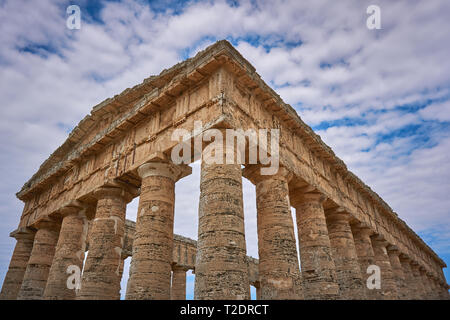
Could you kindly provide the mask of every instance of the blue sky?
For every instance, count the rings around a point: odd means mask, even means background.
[[[450,66],[450,3],[446,1],[375,1],[380,6],[382,30],[368,30],[366,26],[366,9],[373,1],[144,1],[134,0],[112,1],[52,1],[0,0],[0,145],[0,171],[2,178],[0,186],[0,282],[4,278],[15,241],[7,236],[17,225],[23,205],[14,195],[41,164],[66,138],[68,133],[96,104],[189,57],[217,40],[227,39],[253,64],[262,78],[296,109],[303,120],[310,125],[347,165],[356,174],[383,198],[446,262],[450,263]],[[197,209],[199,174],[198,165],[194,164],[194,173],[177,184],[175,232],[195,239],[197,235]],[[250,255],[257,257],[255,200],[253,186],[246,181],[244,185],[247,249]],[[82,21],[80,30],[66,29],[66,7],[75,3],[81,7]],[[126,216],[134,220],[138,201],[132,201]]]

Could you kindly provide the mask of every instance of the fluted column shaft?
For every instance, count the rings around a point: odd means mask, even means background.
[[[32,252],[27,265],[21,288],[18,295],[18,300],[37,300],[42,299],[48,278],[49,272],[54,256],[59,233],[60,224],[53,221],[41,221],[36,226],[38,229],[35,235]]]
[[[404,300],[408,299],[409,292],[406,287],[405,277],[402,266],[399,259],[399,251],[396,247],[390,246],[387,249],[388,254],[391,266],[396,282],[398,297],[398,299]]]
[[[381,274],[381,293],[380,298],[384,300],[393,300],[398,299],[398,296],[396,282],[392,269],[386,247],[388,245],[387,241],[379,239],[377,235],[372,237],[372,242],[375,258],[375,264],[380,268]]]
[[[277,174],[273,175],[261,175],[259,166],[248,166],[244,171],[244,176],[248,176],[256,185],[257,219],[259,264],[260,296],[261,299],[299,299],[303,298],[301,280],[294,229],[289,200],[289,191],[288,186],[289,172],[284,168],[279,168]]]
[[[428,300],[430,299],[431,292],[431,288],[428,281],[426,273],[426,270],[422,267],[420,267],[419,270],[421,279],[418,280],[422,282],[423,289],[424,287],[424,292],[423,299]]]
[[[425,299],[425,289],[423,285],[419,268],[419,266],[416,262],[412,262],[411,264],[411,268],[414,281],[414,286],[417,294],[416,295],[416,299],[420,299],[421,300]]]
[[[366,298],[372,300],[377,299],[379,289],[373,288],[369,288],[367,284],[367,280],[370,275],[367,271],[369,266],[374,265],[375,261],[375,257],[370,236],[373,234],[370,228],[357,225],[352,225],[352,232],[354,239],[356,251],[361,270],[363,280],[363,284],[365,289],[366,294]]]
[[[21,228],[9,234],[17,240],[11,259],[8,270],[5,277],[0,295],[0,300],[16,300],[21,286],[33,246],[33,242],[35,234],[35,231],[28,228]]]
[[[171,292],[170,299],[173,300],[186,300],[186,273],[188,269],[180,266],[175,266],[171,269],[173,269],[172,274]]]
[[[53,261],[49,273],[47,284],[44,293],[44,299],[55,300],[73,300],[76,298],[77,280],[73,279],[75,282],[68,286],[68,278],[74,272],[81,276],[81,272],[83,265],[86,244],[87,228],[87,220],[81,207],[65,207],[60,212],[63,218]]]
[[[431,280],[432,294],[432,299],[434,300],[439,300],[438,285],[436,280],[433,275],[430,279]]]
[[[337,281],[339,285],[339,298],[347,300],[352,299],[365,299],[365,284],[363,280],[357,254],[354,240],[350,224],[350,214],[343,211],[333,210],[326,212],[326,218],[332,253],[336,269]]]
[[[240,164],[221,164],[213,163],[210,157],[204,153],[201,166],[201,172],[198,233],[198,244],[196,260],[195,299],[250,299],[250,295],[246,254],[241,168]]]
[[[406,298],[410,300],[416,300],[421,298],[418,295],[417,288],[416,283],[415,285],[416,279],[414,277],[410,262],[410,259],[405,256],[401,255],[400,255],[399,259],[402,267],[405,278]]]
[[[126,204],[132,200],[133,196],[123,188],[119,187],[103,187],[94,192],[98,200],[95,217],[91,225],[91,229],[89,233],[89,249],[84,268],[82,278],[81,289],[77,299],[84,300],[116,300],[120,299],[120,269],[122,250],[124,235],[124,223],[126,212]]]
[[[173,258],[173,236],[175,193],[175,184],[181,173],[180,167],[168,162],[151,162],[143,165],[137,170],[142,180],[135,236],[133,243],[133,251],[130,269],[130,277],[128,281],[126,299],[136,300],[151,299],[170,299],[171,275],[171,266]]]
[[[448,289],[445,284],[444,281],[440,282],[439,285],[440,299],[445,300],[449,300],[450,298],[449,294]]]
[[[337,282],[335,264],[332,257],[330,240],[327,227],[323,204],[324,198],[321,194],[315,193],[308,193],[299,195],[291,201],[296,209],[297,224],[302,275],[305,299],[337,299],[339,294],[339,288]]]

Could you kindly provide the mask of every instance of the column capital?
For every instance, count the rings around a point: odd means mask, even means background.
[[[128,203],[132,201],[138,194],[137,189],[129,187],[130,188],[126,188],[120,185],[113,186],[105,185],[94,190],[93,195],[95,198],[99,199],[111,197],[118,198],[116,197],[122,198]]]
[[[400,252],[399,254],[399,258],[401,261],[410,262],[412,260],[409,255],[403,252]]]
[[[390,254],[398,256],[400,255],[400,251],[398,247],[394,245],[388,245],[386,249],[387,249],[387,250]]]
[[[350,221],[352,217],[349,212],[347,212],[344,208],[340,207],[335,207],[337,208],[333,208],[325,210],[325,214],[327,219],[331,221],[345,221],[350,222]]]
[[[325,195],[317,191],[315,192],[310,192],[302,193],[299,189],[297,193],[294,189],[294,193],[290,193],[290,198],[291,204],[295,207],[303,203],[307,202],[311,202],[319,204],[322,204],[327,198]]]
[[[75,201],[71,201],[61,208],[56,211],[63,217],[71,215],[83,215],[82,210],[85,210],[88,206],[85,204],[77,200],[73,200]]]
[[[190,269],[189,267],[184,265],[183,265],[176,264],[172,265],[172,271],[182,271],[186,272]]]
[[[364,224],[360,223],[355,223],[357,224],[351,224],[352,228],[353,231],[360,234],[360,235],[369,237],[373,235],[374,235],[374,231],[368,226]]]
[[[260,182],[269,179],[279,178],[285,179],[288,183],[293,177],[293,173],[286,168],[281,166],[279,167],[277,173],[270,175],[261,175],[261,168],[265,167],[260,164],[250,164],[245,166],[242,170],[242,176],[246,178],[251,181],[255,185]]]
[[[159,176],[166,177],[174,181],[177,181],[182,178],[191,174],[193,169],[190,166],[182,164],[176,165],[170,162],[160,162],[148,162],[142,165],[137,169],[138,173],[141,178],[145,178],[151,176]]]
[[[371,236],[371,240],[379,245],[379,246],[384,247],[386,248],[389,244],[389,243],[382,235],[378,234],[375,233],[375,234]]]
[[[10,237],[17,239],[15,240],[27,239],[31,240],[34,238],[36,231],[35,229],[32,229],[28,227],[19,227],[19,228],[15,230],[10,233]]]
[[[419,265],[420,267],[419,263],[414,260],[411,260],[410,265],[411,263],[411,266],[415,269],[419,269]]]
[[[39,229],[58,230],[61,226],[61,225],[60,221],[48,218],[45,218],[35,223],[34,225],[39,231]]]

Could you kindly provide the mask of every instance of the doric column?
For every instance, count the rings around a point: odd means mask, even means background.
[[[289,200],[289,193],[288,184],[291,174],[284,168],[279,168],[277,174],[273,175],[260,175],[260,166],[254,165],[249,165],[243,170],[243,175],[254,183],[256,187],[257,220],[259,264],[260,298],[264,300],[271,299],[302,299],[303,297],[294,228]]]
[[[9,235],[17,240],[16,245],[10,261],[9,267],[5,277],[0,295],[0,300],[15,300],[20,290],[28,262],[30,257],[33,246],[33,242],[35,234],[35,230],[24,227],[16,230]]]
[[[440,283],[440,287],[441,299],[444,300],[449,300],[450,298],[448,290],[449,290],[448,284],[444,281],[443,281],[441,282]]]
[[[386,247],[388,246],[388,242],[377,235],[371,237],[374,252],[375,260],[375,264],[380,268],[381,274],[381,299],[386,300],[393,300],[398,299],[398,296],[396,282],[392,269]]]
[[[363,280],[357,254],[354,240],[350,224],[350,214],[338,208],[326,210],[326,218],[333,259],[335,264],[336,270],[337,281],[339,285],[339,298],[347,300],[354,299],[365,299],[365,283]]]
[[[130,189],[118,186],[106,186],[98,189],[93,193],[97,200],[97,205],[95,217],[91,224],[91,228],[89,232],[89,248],[82,276],[81,289],[76,298],[82,300],[116,300],[120,299],[120,266],[122,258],[122,250],[124,235],[124,223],[126,212],[126,205],[132,200],[135,195]]]
[[[58,240],[52,265],[49,272],[49,275],[43,298],[51,300],[74,300],[76,297],[77,283],[80,279],[71,279],[71,284],[68,285],[68,277],[73,274],[81,276],[81,272],[83,265],[86,242],[87,230],[87,221],[83,206],[76,203],[71,206],[64,207],[59,211],[62,217],[62,222]]]
[[[430,297],[431,300],[437,300],[438,298],[438,290],[437,283],[435,278],[435,274],[432,272],[430,272],[426,275],[428,276],[429,284],[431,288],[431,292]]]
[[[399,257],[400,252],[396,246],[388,246],[387,249],[388,254],[393,273],[396,281],[397,291],[398,295],[398,299],[404,300],[408,299],[409,292],[406,287],[405,274],[404,276],[403,268],[400,262]]]
[[[337,299],[339,296],[339,288],[337,282],[335,265],[332,256],[331,247],[323,205],[325,198],[321,193],[299,193],[290,199],[296,210],[296,217],[298,232],[299,246],[301,265],[303,284],[305,299]]]
[[[130,277],[128,281],[126,299],[139,300],[170,299],[171,269],[173,258],[173,235],[175,192],[175,182],[180,178],[191,172],[191,167],[178,166],[168,162],[149,162],[139,167],[138,172],[142,180],[135,235],[133,243],[133,251],[130,269]]]
[[[414,261],[411,261],[411,268],[414,280],[414,285],[416,292],[416,299],[422,300],[425,299],[425,290],[423,286],[423,284],[421,280],[421,276],[418,263]]]
[[[405,275],[405,284],[407,293],[406,294],[406,298],[411,300],[415,300],[420,299],[420,296],[418,295],[416,283],[414,282],[418,281],[414,278],[413,272],[411,266],[411,262],[410,258],[406,255],[402,254],[400,254],[399,258],[403,271],[404,277]]]
[[[195,292],[195,299],[201,300],[208,299],[250,299],[244,221],[241,164],[218,164],[213,162],[210,156],[203,154],[201,170],[198,235],[196,263]]]
[[[428,282],[427,276],[426,273],[426,269],[422,266],[420,266],[419,269],[421,279],[418,279],[419,282],[421,280],[424,291],[423,299],[425,300],[429,300],[430,298],[431,292],[431,288]]]
[[[37,231],[35,235],[32,252],[29,260],[27,266],[21,287],[18,296],[18,300],[37,300],[42,299],[44,291],[48,278],[50,268],[52,264],[59,233],[60,223],[54,221],[47,220],[41,221],[36,224]]]
[[[429,297],[430,300],[435,300],[437,299],[436,290],[436,284],[434,278],[434,276],[432,272],[428,272],[427,275],[429,283],[431,290]]]
[[[172,269],[172,279],[170,297],[171,300],[186,300],[186,273],[188,270],[188,268],[181,266],[173,266]]]
[[[370,274],[366,271],[368,271],[368,267],[375,264],[375,257],[370,236],[374,233],[369,227],[360,224],[356,224],[351,226],[355,244],[356,251],[361,270],[362,277],[367,299],[373,300],[378,298],[378,292],[381,290],[374,288],[369,288],[367,285],[367,281]]]

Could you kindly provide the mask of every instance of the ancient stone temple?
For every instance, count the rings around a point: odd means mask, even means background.
[[[433,250],[416,235],[379,196],[348,170],[346,166],[333,152],[269,86],[264,83],[251,65],[227,41],[220,41],[195,56],[97,105],[73,130],[65,142],[41,166],[16,195],[25,204],[18,226],[11,234],[17,241],[1,292],[1,299],[119,299],[124,259],[131,256],[130,274],[126,290],[126,299],[186,299],[186,270],[195,271],[195,299],[250,299],[250,285],[257,287],[257,299],[449,299],[448,286],[442,270],[446,265]],[[177,215],[174,209],[176,182],[192,173],[189,164],[201,158],[200,199],[192,199],[198,202],[198,240],[194,241],[174,234],[173,227]],[[243,153],[227,145],[204,157],[204,152],[213,142],[200,135],[212,129],[220,133],[231,129],[258,132],[263,129],[278,130],[278,144],[258,144],[258,161],[251,161],[250,146],[256,141],[253,135],[244,135],[246,148]],[[256,185],[259,260],[248,257],[246,250],[242,188],[243,176]],[[140,197],[136,223],[126,220],[126,205],[136,197]],[[268,163],[261,160],[264,153],[278,157],[278,168],[270,174],[262,174]],[[210,162],[212,157],[225,158],[243,156],[244,162]],[[181,143],[184,147],[181,155],[189,161],[174,161],[173,152]],[[182,139],[174,140],[173,133],[179,129],[186,133]],[[296,211],[296,226],[291,215],[292,206]],[[298,251],[294,231],[298,231]],[[200,121],[202,125],[199,131],[195,124]]]

